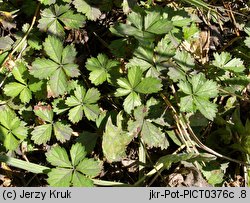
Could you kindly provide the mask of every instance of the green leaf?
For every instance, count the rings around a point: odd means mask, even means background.
[[[100,110],[98,105],[96,104],[86,104],[84,105],[83,106],[83,110],[85,115],[88,120],[90,120],[95,121],[95,120],[98,116],[100,114]]]
[[[149,112],[151,109],[150,104],[149,107],[145,106],[141,106],[137,107],[134,111],[134,114],[135,120],[129,120],[128,125],[129,134],[134,137],[140,136],[148,147],[152,148],[153,147],[160,147],[164,149],[168,148],[169,144],[167,139],[161,129],[155,125],[150,120],[146,118],[148,116]]]
[[[24,79],[27,69],[25,65],[23,65],[25,64],[21,62],[17,62],[15,67],[13,68],[12,73],[15,79],[19,82],[23,84],[26,84],[26,80]]]
[[[83,0],[73,0],[73,3],[78,12],[80,12],[86,15],[89,20],[93,20],[94,21],[98,19],[101,15],[101,11],[97,8],[96,7],[92,7],[89,3],[89,1]]]
[[[42,4],[46,5],[50,5],[56,3],[56,0],[39,0]]]
[[[70,151],[70,153],[71,161],[73,166],[77,166],[81,160],[85,158],[86,154],[85,148],[79,143],[74,144],[71,148]]]
[[[195,66],[194,59],[191,55],[191,54],[186,51],[183,51],[177,50],[175,55],[174,58],[175,62],[180,66],[182,70],[186,72],[187,71],[188,71]]]
[[[24,89],[25,87],[26,89],[25,85],[24,85],[20,83],[15,82],[11,82],[11,83],[6,84],[4,88],[4,91],[5,95],[9,96],[13,98],[19,95]]]
[[[93,159],[84,159],[77,165],[76,170],[77,170],[86,175],[90,177],[95,177],[100,174],[100,173],[102,169],[102,167],[101,162],[97,161]]]
[[[243,65],[243,61],[241,59],[237,58],[232,58],[231,54],[227,52],[222,52],[221,54],[215,53],[214,52],[214,56],[215,60],[213,61],[213,65],[221,69],[222,69],[234,72],[243,72],[245,70],[245,66]]]
[[[83,132],[79,134],[79,136],[76,141],[77,142],[81,143],[84,146],[87,153],[91,153],[93,151],[97,141],[97,138],[100,136],[96,133],[92,133],[87,131],[83,131]]]
[[[101,84],[106,81],[110,82],[111,73],[109,72],[111,71],[115,68],[119,68],[117,67],[119,63],[120,62],[113,60],[109,60],[107,56],[103,54],[98,54],[97,58],[92,57],[87,60],[86,67],[89,71],[91,71],[89,78],[93,84],[97,85]]]
[[[197,154],[189,153],[188,154],[184,153],[182,154],[171,154],[161,157],[157,162],[159,165],[160,163],[164,164],[164,168],[169,169],[173,163],[177,163],[181,161],[185,161],[193,158],[197,156]]]
[[[126,98],[123,103],[124,109],[127,113],[131,113],[132,110],[136,107],[141,105],[141,100],[139,95],[135,92],[131,92]]]
[[[135,27],[139,29],[140,30],[144,29],[143,28],[143,18],[140,13],[137,13],[132,11],[128,16],[127,19],[128,21],[135,25]]]
[[[212,120],[215,118],[217,111],[217,105],[205,99],[199,97],[195,97],[194,100],[195,104],[197,108],[207,119]]]
[[[64,94],[67,89],[67,85],[68,83],[66,75],[64,71],[60,68],[53,72],[53,74],[51,76],[49,81],[50,87],[52,91],[54,96],[56,96]]]
[[[51,60],[43,58],[44,59],[37,58],[36,59],[32,64],[32,68],[30,70],[30,74],[37,78],[42,79],[47,79],[50,75],[51,77],[52,73],[56,71],[59,66],[59,65]]]
[[[140,68],[141,67],[131,67],[128,71],[128,80],[132,88],[136,87],[139,83],[141,81],[143,72],[142,71]]]
[[[161,149],[167,149],[169,145],[169,143],[165,136],[165,134],[158,128],[155,125],[148,121],[145,121],[143,124],[141,134],[141,136],[147,146],[152,148],[153,147],[161,147]]]
[[[43,120],[48,122],[51,123],[53,122],[53,113],[52,108],[51,110],[49,106],[40,106],[38,105],[34,107],[34,111],[35,115],[36,115]]]
[[[36,126],[32,132],[31,133],[32,137],[31,138],[34,142],[35,143],[39,145],[42,144],[44,144],[51,139],[52,129],[52,124],[43,124],[45,125]]]
[[[71,96],[67,98],[65,104],[71,107],[74,107],[69,110],[69,118],[73,123],[77,123],[81,120],[83,116],[83,111],[87,119],[95,121],[94,120],[96,119],[100,112],[99,107],[96,103],[99,99],[100,98],[100,94],[98,90],[94,88],[89,89],[86,93],[85,88],[81,86],[78,86],[74,92],[75,96]]]
[[[94,88],[90,88],[86,93],[83,99],[83,103],[88,104],[93,104],[97,102],[100,98],[100,91],[99,93],[98,89]]]
[[[48,32],[56,36],[60,37],[64,37],[65,34],[63,26],[62,26],[58,20],[58,18],[62,13],[67,12],[67,10],[70,8],[67,6],[59,6],[56,4],[52,6],[49,7],[51,8],[47,8],[41,11],[41,18],[38,22],[38,27],[41,31]]]
[[[89,178],[88,178],[82,174],[76,171],[74,171],[72,179],[73,186],[76,187],[92,187],[94,186],[93,181]]]
[[[25,127],[24,123],[20,121],[20,120],[13,111],[7,108],[0,108],[0,140],[3,141],[4,147],[9,150],[16,150],[20,141],[24,140],[27,136],[28,132],[27,127]]]
[[[66,125],[60,122],[57,122],[53,124],[54,133],[56,137],[56,139],[60,141],[62,143],[63,143],[68,140],[70,140],[71,135],[73,131],[69,126],[70,125]]]
[[[67,187],[71,186],[72,173],[73,171],[72,169],[58,168],[54,168],[48,173],[48,177],[47,182],[48,182],[50,186],[55,187]]]
[[[106,157],[109,162],[114,162],[119,161],[126,156],[126,148],[128,144],[132,141],[133,137],[134,136],[129,135],[126,131],[123,131],[121,126],[122,124],[122,115],[120,112],[117,116],[117,126],[113,125],[113,124],[110,117],[108,119],[107,123],[105,127],[105,131],[103,135],[102,145],[102,149],[105,157]]]
[[[21,93],[20,94],[20,98],[21,102],[25,103],[29,103],[29,102],[32,98],[32,94],[29,88],[25,87]]]
[[[72,166],[71,162],[69,160],[67,153],[65,149],[57,145],[58,146],[53,146],[46,154],[46,158],[48,162],[49,162],[54,166],[56,166],[66,168],[71,168]]]
[[[77,55],[77,52],[74,46],[72,45],[68,45],[63,49],[62,54],[62,61],[61,59],[62,64],[70,64],[74,63],[76,55]]]
[[[63,48],[63,46],[62,41],[57,38],[53,36],[48,36],[43,44],[44,49],[47,55],[55,62],[59,64],[61,63]]]
[[[82,119],[83,115],[83,107],[80,105],[79,105],[75,107],[70,109],[69,112],[68,117],[69,115],[69,120],[73,123],[77,123]]]
[[[140,93],[147,94],[155,93],[159,92],[162,88],[162,85],[160,80],[156,78],[150,77],[148,77],[144,79],[135,87],[135,91]]]
[[[215,118],[217,110],[217,105],[209,101],[210,98],[215,98],[218,94],[218,90],[216,82],[209,80],[206,79],[204,73],[200,73],[195,75],[188,81],[180,81],[178,85],[181,91],[186,94],[186,96],[182,96],[180,100],[180,105],[181,111],[186,112],[190,112],[195,113],[197,109],[198,110],[207,118],[212,121],[214,117]]]
[[[81,15],[80,13],[74,14],[75,13],[71,10],[68,10],[67,12],[59,16],[59,18],[64,24],[67,28],[72,29],[79,29],[77,28],[82,27],[85,20],[86,19],[85,16]]]

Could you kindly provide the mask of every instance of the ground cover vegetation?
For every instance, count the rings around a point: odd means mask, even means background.
[[[235,1],[169,0],[37,0],[0,0],[0,182],[0,186],[81,186],[172,186],[223,186],[232,187],[249,186],[250,182],[250,85],[249,69],[250,61],[250,26],[249,22],[250,1],[234,0]]]

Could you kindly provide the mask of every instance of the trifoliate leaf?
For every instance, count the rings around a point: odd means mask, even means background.
[[[125,153],[127,145],[132,141],[133,137],[133,136],[128,134],[127,132],[123,130],[121,126],[122,119],[122,115],[120,112],[117,116],[117,126],[114,125],[111,120],[111,117],[109,117],[106,125],[104,134],[103,135],[102,147],[104,155],[107,159],[110,162],[114,162],[119,161],[126,156],[126,153]]]
[[[98,19],[101,15],[101,11],[97,8],[90,5],[90,1],[86,0],[73,0],[73,3],[78,12],[80,12],[86,15],[89,20],[93,20],[94,21]]]
[[[60,168],[54,168],[48,173],[48,177],[47,182],[48,182],[50,186],[55,187],[67,187],[71,186],[72,173],[73,171],[72,169]]]
[[[103,54],[99,54],[96,59],[93,57],[88,59],[86,64],[86,68],[90,71],[91,71],[89,78],[93,84],[97,85],[101,84],[105,81],[111,82],[111,78],[115,70],[116,72],[118,71],[118,67],[117,67],[119,63],[118,61],[108,59],[108,57],[107,56]],[[117,70],[114,69],[116,68]]]
[[[73,166],[77,166],[82,159],[84,159],[87,153],[86,152],[84,149],[84,147],[79,143],[74,144],[71,148],[70,151],[70,153],[71,161]]]
[[[67,153],[65,149],[59,146],[55,146],[51,148],[51,150],[46,153],[46,157],[48,161],[49,162],[54,166],[56,166],[66,168],[71,168],[72,166],[71,162],[69,160]]]
[[[100,174],[100,173],[102,169],[102,167],[101,162],[99,162],[93,159],[84,159],[77,165],[76,170],[79,171],[84,174],[90,177],[94,177]]]
[[[138,93],[146,94],[155,93],[161,90],[162,84],[161,86],[161,81],[156,78],[150,77],[146,78],[142,78],[142,74],[143,72],[138,66],[136,67],[132,67],[128,69],[128,79],[122,78],[117,79],[117,84],[123,88],[118,88],[115,93],[116,97],[128,95],[124,101],[123,105],[126,112],[129,113],[136,107],[140,105],[141,105],[141,101],[140,96]]]
[[[245,69],[245,65],[244,67],[243,62],[242,60],[238,58],[233,58],[232,60],[232,55],[230,53],[226,52],[222,52],[221,54],[215,53],[214,52],[214,56],[215,60],[213,61],[213,65],[221,69],[222,69],[234,72],[243,72]]]

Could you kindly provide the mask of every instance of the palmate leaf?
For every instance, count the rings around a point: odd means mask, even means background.
[[[83,115],[83,111],[88,120],[92,120],[94,121],[98,116],[100,112],[99,106],[96,104],[100,97],[100,95],[99,91],[95,88],[90,88],[87,92],[86,89],[82,86],[77,86],[74,92],[74,97],[73,95],[67,98],[65,102],[67,106],[72,107],[69,111],[68,117],[71,122],[76,123],[78,122],[82,119]]]
[[[57,168],[53,168],[48,174],[48,183],[52,186],[66,187],[73,186],[78,187],[89,186],[93,186],[93,181],[89,178],[99,175],[102,169],[102,162],[97,161],[93,159],[89,159],[85,158],[86,154],[85,149],[79,142],[71,146],[70,152],[71,162],[70,161],[67,153],[65,149],[57,145],[52,147],[50,151],[46,153],[47,160],[53,165]]]
[[[80,75],[80,73],[77,65],[73,63],[75,58],[76,54],[75,48],[71,45],[69,45],[64,48],[63,47],[62,41],[57,38],[53,36],[49,36],[43,44],[46,54],[51,58],[49,59],[41,58],[43,59],[37,59],[32,63],[32,67],[30,70],[30,74],[37,78],[42,79],[48,79],[51,91],[53,96],[58,96],[64,94],[67,89],[69,77],[76,77]]]
[[[128,79],[124,78],[120,78],[117,80],[117,84],[121,87],[116,90],[115,95],[117,97],[128,95],[125,99],[123,103],[124,109],[127,113],[129,113],[136,107],[140,105],[141,105],[141,99],[139,94],[137,93],[148,94],[155,93],[160,91],[162,86],[161,82],[159,79],[151,77],[143,78],[142,77],[143,72],[140,67],[136,66],[137,67],[132,67],[128,69]]]
[[[34,113],[41,119],[44,121],[48,122],[50,124],[45,124],[38,126],[37,125],[31,133],[32,135],[31,139],[37,144],[44,144],[51,139],[52,133],[55,135],[56,139],[62,143],[70,139],[71,135],[73,131],[67,124],[63,124],[62,122],[58,121],[57,122],[53,121],[54,114],[53,111],[50,106],[46,106],[38,105],[34,107]]]
[[[130,135],[134,137],[140,136],[148,147],[152,148],[153,147],[160,147],[164,149],[168,148],[169,144],[169,143],[165,135],[161,130],[161,129],[154,124],[148,119],[147,118],[148,114],[150,110],[150,105],[146,106],[141,106],[137,107],[134,111],[134,114],[135,120],[129,120],[128,125],[128,130]]]
[[[121,121],[122,123],[122,115],[120,112],[117,116],[117,126],[115,126],[112,122],[110,117],[109,117],[106,125],[104,134],[103,135],[102,148],[104,155],[107,159],[110,162],[114,162],[119,161],[126,156],[126,153],[125,153],[127,145],[132,141],[133,137],[133,136],[128,134],[127,132],[122,130]]]
[[[180,81],[178,85],[181,91],[187,95],[181,97],[180,102],[181,111],[186,112],[190,112],[195,113],[198,109],[207,119],[212,120],[215,118],[217,110],[217,105],[209,101],[210,98],[215,98],[218,94],[218,90],[216,82],[209,80],[206,79],[204,74],[203,73],[199,73],[199,74],[192,76],[192,78],[187,81]]]
[[[12,71],[12,73],[17,82],[11,82],[5,85],[4,90],[3,88],[5,95],[14,98],[18,96],[19,96],[20,99],[22,103],[29,103],[32,97],[32,94],[29,86],[27,83],[27,77],[30,75],[28,75],[26,66],[21,62],[16,62],[15,66]]]
[[[82,15],[78,13],[76,14],[71,10],[70,9],[69,5],[59,5],[55,4],[41,11],[41,18],[39,21],[38,28],[43,31],[47,31],[59,37],[64,37],[65,34],[63,24],[62,26],[62,22],[67,28],[72,29],[76,29],[82,26],[84,21],[85,21],[85,16]]]
[[[16,115],[13,111],[7,108],[0,108],[0,139],[3,143],[5,148],[9,150],[15,150],[18,146],[19,142],[23,140],[27,137],[28,131],[27,127],[25,127],[25,125]]]
[[[89,71],[91,71],[89,78],[93,84],[97,85],[101,84],[106,81],[111,82],[111,77],[115,74],[113,73],[118,71],[118,67],[119,63],[118,61],[108,59],[108,57],[104,54],[98,54],[97,58],[92,57],[87,60],[86,67]]]
[[[213,61],[213,65],[221,69],[230,71],[235,72],[243,72],[245,69],[245,67],[242,60],[238,58],[233,58],[232,60],[232,55],[230,53],[226,52],[222,52],[221,54],[215,53],[214,52],[214,56],[215,60]]]

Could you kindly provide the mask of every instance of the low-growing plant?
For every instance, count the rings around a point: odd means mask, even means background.
[[[216,50],[205,53],[202,39],[199,16],[195,14],[195,9],[186,9],[190,4],[212,13],[213,18],[207,21],[213,21],[220,16],[216,8],[201,1],[180,1],[169,3],[162,1],[140,1],[136,3],[125,0],[112,1],[108,0],[97,1],[79,0],[30,0],[31,4],[23,6],[36,8],[32,23],[28,24],[20,15],[29,16],[23,7],[19,11],[15,10],[22,1],[7,1],[1,4],[0,24],[2,36],[0,40],[0,85],[1,89],[0,100],[0,161],[28,171],[30,166],[35,167],[29,171],[47,175],[47,183],[51,186],[74,186],[117,185],[116,179],[104,180],[109,172],[109,167],[118,166],[126,159],[131,159],[136,167],[134,173],[137,178],[133,181],[125,180],[123,185],[137,186],[150,185],[150,177],[154,175],[153,182],[159,177],[162,182],[165,170],[170,173],[176,164],[188,162],[196,167],[210,185],[222,186],[231,176],[228,166],[233,163],[249,171],[245,178],[245,184],[249,183],[250,148],[249,111],[242,115],[249,105],[248,85],[249,81],[249,62],[241,52],[237,54],[229,49]],[[249,52],[249,38],[250,34],[248,25],[245,21],[241,31],[243,40],[238,45],[237,50],[243,49]],[[47,157],[40,162],[30,163],[20,159],[34,156],[37,149]]]

